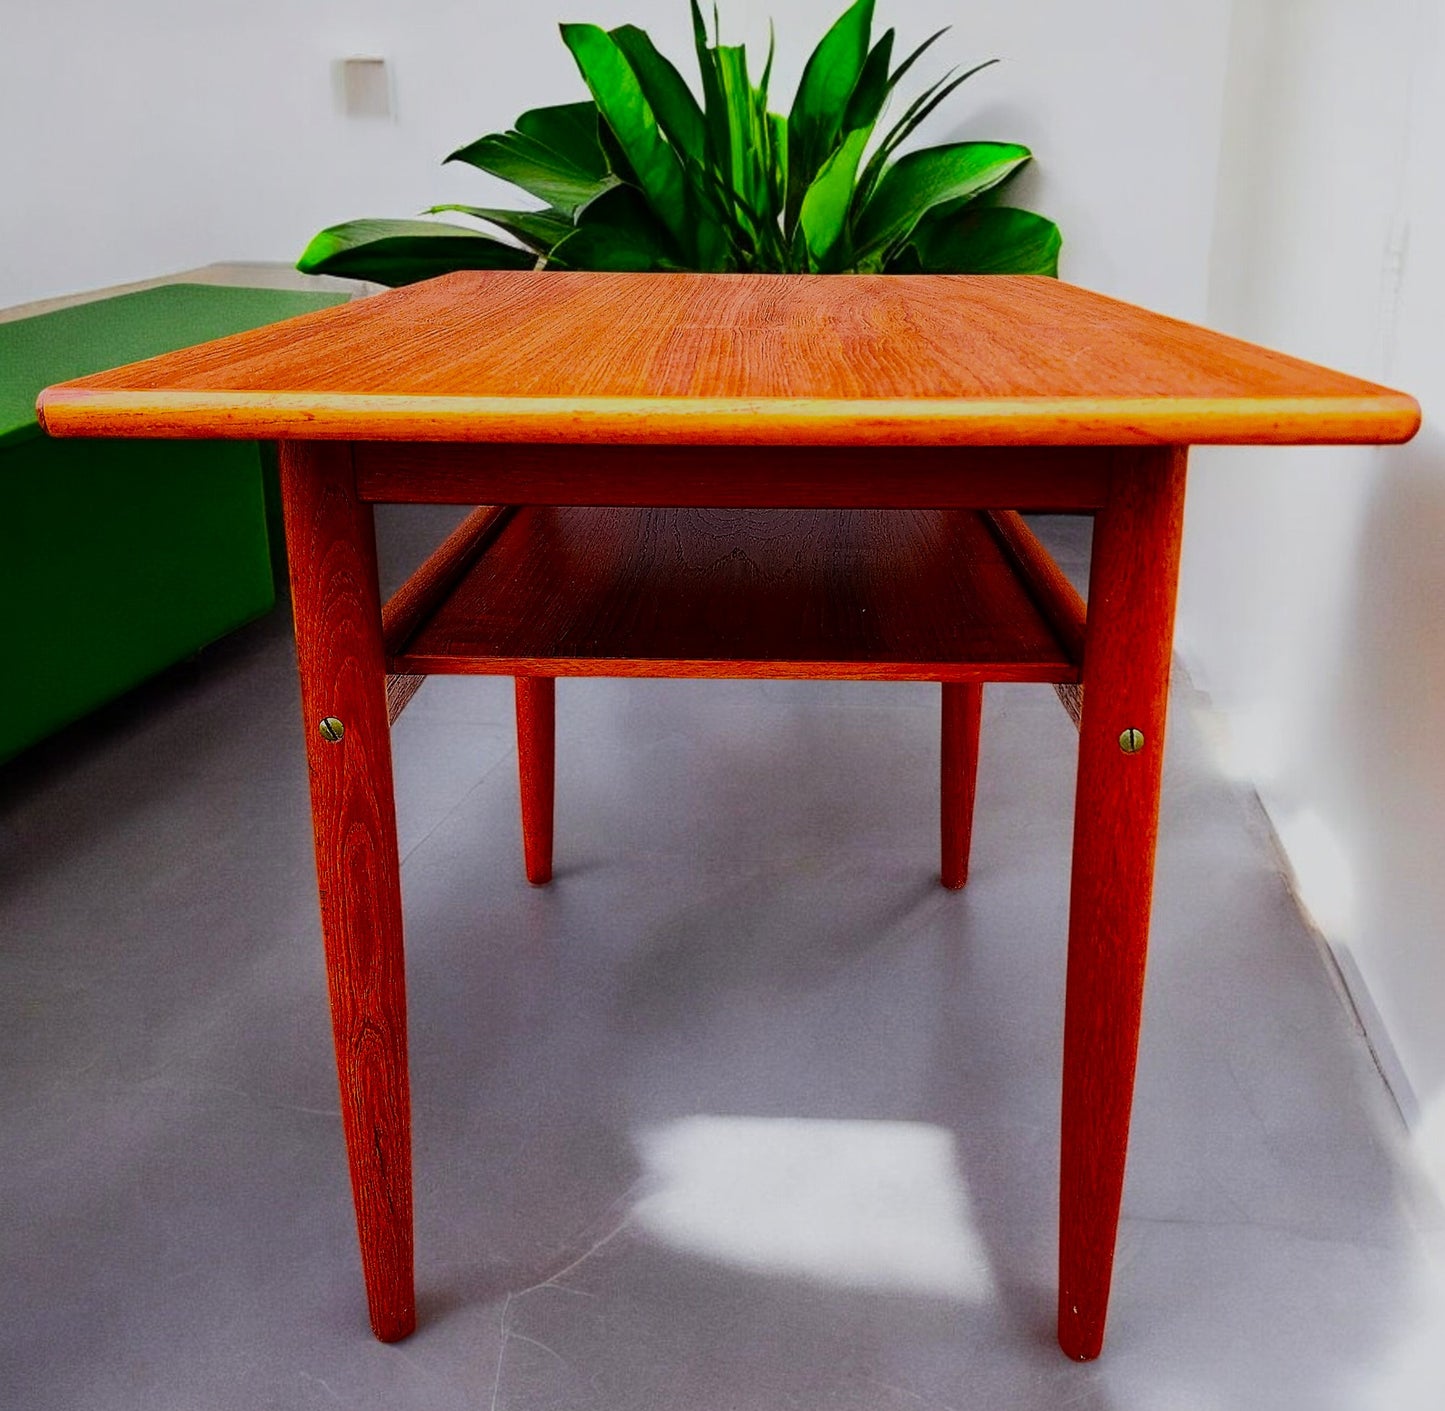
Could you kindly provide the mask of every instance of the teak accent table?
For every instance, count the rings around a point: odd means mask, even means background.
[[[945,779],[971,787],[970,736],[982,680],[1051,681],[1074,707],[1080,728],[1064,1046],[1058,1336],[1069,1356],[1094,1358],[1102,1344],[1125,1162],[1150,908],[1187,447],[1195,443],[1397,442],[1414,435],[1420,412],[1410,397],[1046,279],[1001,277],[806,277],[475,272],[451,276],[52,388],[40,396],[40,419],[52,435],[279,438],[321,907],[343,1114],[372,1327],[381,1339],[403,1338],[415,1327],[404,957],[388,722],[427,672],[503,673],[519,677],[525,797],[550,834],[550,679],[570,674],[909,677],[945,681]],[[807,518],[735,515],[714,532],[762,540],[799,524],[802,577],[771,576],[779,612],[758,614],[729,590],[680,606],[699,581],[653,551],[660,515],[690,509],[813,510]],[[384,608],[376,579],[372,502],[482,504]],[[1087,612],[1015,512],[1023,509],[1092,512],[1096,520]],[[955,832],[972,801],[953,801]]]

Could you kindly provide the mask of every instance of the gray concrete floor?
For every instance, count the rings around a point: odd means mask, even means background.
[[[726,1408],[1086,1408],[1090,1411],[1432,1408],[1445,1404],[1442,1217],[1420,1184],[1388,1094],[1279,873],[1253,802],[1215,770],[1188,686],[1176,690],[1136,1117],[1108,1345],[1099,1363],[1070,1365],[1052,1343],[1057,1104],[1074,731],[1046,687],[988,689],[972,882],[957,896],[936,886],[936,687],[861,684],[564,682],[559,690],[558,879],[544,891],[522,881],[509,681],[432,680],[395,730],[409,956],[420,1329],[406,1344],[383,1348],[367,1334],[329,1045],[290,630],[282,610],[0,772],[0,945],[5,1021],[0,1031],[0,1403],[19,1408]],[[393,579],[435,526],[436,515],[392,513],[386,523]],[[1052,532],[1077,570],[1087,543],[1063,523]]]

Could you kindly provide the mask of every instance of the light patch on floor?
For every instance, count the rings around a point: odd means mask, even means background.
[[[1335,835],[1317,812],[1311,809],[1283,811],[1276,822],[1279,840],[1294,877],[1297,896],[1321,933],[1329,937],[1346,938],[1353,936],[1356,922],[1356,887],[1354,875],[1348,856]]]
[[[653,1188],[634,1208],[637,1226],[672,1247],[747,1269],[859,1289],[900,1290],[977,1302],[990,1294],[993,1281],[960,1178],[953,1134],[937,1126],[913,1122],[695,1116],[650,1128],[638,1134],[637,1146]]]

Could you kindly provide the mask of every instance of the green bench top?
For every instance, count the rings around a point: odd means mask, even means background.
[[[43,435],[35,415],[36,397],[46,386],[275,322],[347,300],[346,293],[279,290],[179,283],[117,296],[103,296],[90,302],[24,319],[0,323],[0,449]]]

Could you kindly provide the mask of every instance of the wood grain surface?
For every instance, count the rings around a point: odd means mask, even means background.
[[[521,812],[525,870],[528,882],[539,886],[551,882],[553,867],[553,835],[555,783],[555,677],[517,677],[515,683],[515,702]]]
[[[943,682],[941,705],[941,884],[951,890],[961,889],[967,881],[975,799],[983,693],[981,682]]]
[[[426,677],[419,675],[393,675],[388,675],[386,691],[389,723],[394,724],[425,683]]]
[[[302,722],[308,757],[321,918],[343,1121],[371,1324],[377,1336],[386,1342],[407,1336],[415,1326],[409,1097],[401,904],[391,756],[372,509],[356,498],[349,447],[284,445],[281,455],[282,492],[301,685]],[[318,723],[327,716],[341,720],[344,733],[335,743],[322,738]]]
[[[802,677],[938,680],[1077,681],[1078,671],[978,514],[970,511],[808,511],[525,507],[517,510],[430,618],[388,662],[392,672],[539,675]]]
[[[1090,576],[1075,811],[1064,1039],[1061,1158],[1058,1336],[1063,1351],[1079,1360],[1096,1357],[1102,1348],[1125,1167],[1147,952],[1187,454],[1182,449],[1122,458],[1109,501],[1096,518]],[[1120,736],[1130,729],[1142,731],[1143,749],[1126,754]]]
[[[409,639],[443,599],[468,566],[482,552],[494,533],[511,513],[511,507],[504,505],[479,505],[458,524],[388,600],[382,609],[383,642],[388,651]]]
[[[40,419],[51,434],[629,443],[931,445],[1386,441],[1409,439],[1419,424],[1419,407],[1408,396],[1056,281],[1038,277],[674,275],[477,271],[458,273],[48,389],[39,400]]]
[[[1015,566],[1034,600],[1072,659],[1082,660],[1086,628],[1086,603],[1019,513],[1008,510],[988,512],[985,519]],[[1082,713],[1082,687],[1080,683],[1055,683],[1056,693],[1075,726],[1079,725]],[[1113,455],[1116,466],[1128,455],[1149,456],[1149,451],[1133,452],[1115,451]]]
[[[508,506],[480,505],[462,521],[410,576],[382,608],[383,644],[406,640],[442,598],[459,575],[485,545],[492,531],[502,522],[510,511]],[[390,674],[387,680],[388,721],[394,724],[426,680],[419,674]]]
[[[1072,659],[1082,661],[1087,619],[1085,601],[1072,584],[1020,514],[1014,511],[992,511],[984,516],[1033,600],[1050,624]]]

